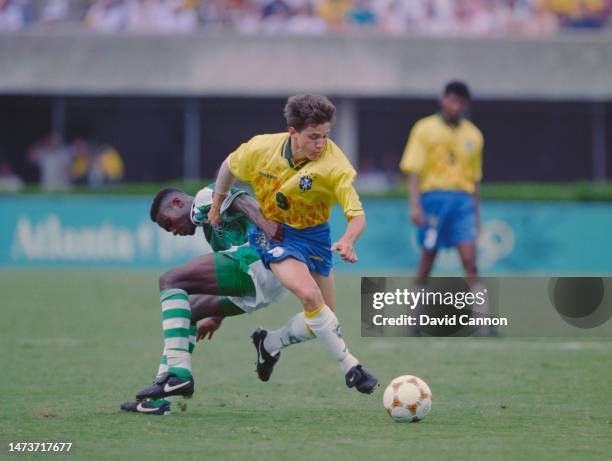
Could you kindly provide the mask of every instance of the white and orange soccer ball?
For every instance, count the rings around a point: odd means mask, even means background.
[[[415,376],[409,375],[403,375],[392,380],[385,390],[383,397],[383,404],[387,412],[392,419],[397,422],[416,422],[421,420],[429,413],[432,403],[432,394],[428,385],[421,379]]]

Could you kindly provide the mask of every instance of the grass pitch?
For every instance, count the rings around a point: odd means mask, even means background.
[[[316,341],[285,350],[269,384],[258,381],[254,372],[255,353],[248,337],[258,323],[275,329],[300,308],[294,300],[245,316],[228,319],[211,340],[198,344],[193,357],[196,393],[186,412],[160,417],[121,413],[118,405],[150,382],[156,371],[162,345],[156,273],[107,271],[0,271],[0,289],[3,295],[0,340],[2,369],[0,422],[1,458],[17,458],[6,453],[7,441],[74,441],[71,459],[146,460],[158,459],[271,460],[463,460],[612,460],[612,339],[505,339],[359,338],[359,278],[338,277],[338,313],[346,340],[354,353],[378,375],[384,386],[368,397],[346,388],[338,368]],[[425,421],[415,424],[394,424],[382,407],[382,389],[389,380],[406,372],[425,378],[433,392],[433,410]],[[37,454],[30,457],[39,459],[50,455]]]

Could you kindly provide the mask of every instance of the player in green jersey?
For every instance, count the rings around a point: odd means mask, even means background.
[[[256,201],[243,190],[233,188],[221,205],[222,225],[216,229],[208,223],[207,218],[215,188],[211,185],[199,191],[195,198],[177,189],[164,189],[157,194],[153,201],[150,212],[151,219],[164,229],[176,235],[193,235],[198,227],[202,227],[204,235],[214,252],[195,258],[163,274],[160,278],[160,285],[164,340],[164,349],[156,378],[152,386],[142,390],[136,395],[136,400],[122,404],[122,410],[163,416],[170,411],[172,396],[190,397],[194,391],[194,382],[191,371],[191,356],[197,339],[210,338],[225,317],[254,311],[280,299],[287,293],[285,289],[271,272],[265,269],[257,253],[248,246],[248,233],[254,223],[272,237],[280,241],[282,228],[275,223],[265,220]],[[304,326],[299,326],[290,331],[280,330],[276,332],[289,343],[303,342],[313,337]]]

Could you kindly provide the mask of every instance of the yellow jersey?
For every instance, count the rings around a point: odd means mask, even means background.
[[[257,135],[228,156],[229,171],[239,180],[251,184],[256,198],[266,219],[285,223],[297,229],[301,229],[318,225],[326,222],[330,219],[331,208],[335,203],[339,203],[348,219],[365,214],[358,195],[352,185],[357,173],[341,150],[328,138],[324,151],[318,159],[311,161],[306,160],[294,165],[291,154],[290,137],[288,133]]]
[[[475,184],[482,180],[482,153],[484,140],[481,132],[474,124],[462,118],[456,126],[449,125],[439,113],[420,120],[415,124],[411,132],[400,163],[400,170],[406,174],[417,173],[420,177],[420,190],[424,192],[432,190],[461,190],[471,193],[475,193]]]

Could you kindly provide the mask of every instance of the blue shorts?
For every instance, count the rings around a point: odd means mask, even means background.
[[[421,194],[421,204],[423,211],[425,223],[424,227],[419,228],[419,240],[422,247],[426,250],[434,250],[440,248],[454,247],[461,243],[477,241],[475,197],[473,195],[463,191],[455,191],[435,190]]]
[[[330,228],[328,223],[302,229],[296,229],[283,223],[284,234],[282,242],[278,243],[269,242],[265,236],[255,225],[249,233],[249,245],[255,249],[260,256],[265,267],[269,269],[270,263],[279,262],[287,258],[291,257],[303,262],[307,265],[310,272],[316,272],[324,276],[328,276],[332,267],[332,258]]]

